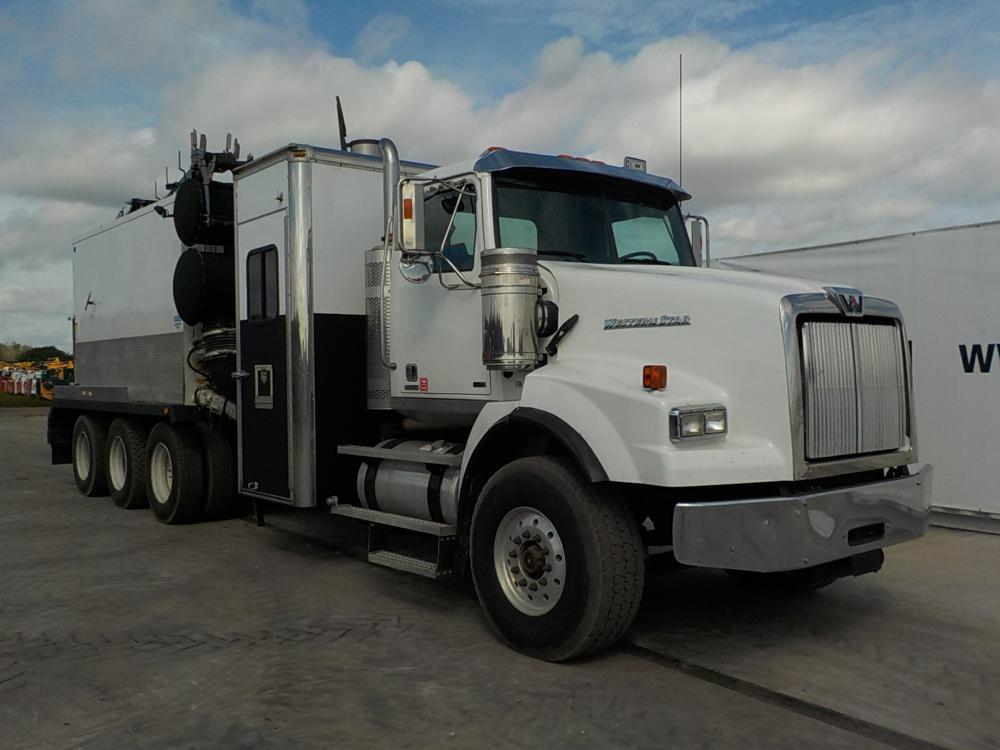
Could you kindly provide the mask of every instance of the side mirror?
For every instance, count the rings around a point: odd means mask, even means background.
[[[399,243],[403,251],[418,251],[423,249],[424,239],[424,205],[422,184],[404,178],[400,186],[400,199],[398,204],[400,208],[399,235]]]
[[[700,221],[695,220],[690,223],[690,236],[692,249],[695,261],[698,266],[702,266],[703,250],[703,243],[702,226]]]
[[[709,223],[706,217],[692,214],[688,214],[684,217],[691,221],[691,242],[693,254],[697,265],[705,267],[710,267],[711,262],[710,247],[710,238]]]

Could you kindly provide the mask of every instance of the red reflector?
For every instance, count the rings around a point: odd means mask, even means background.
[[[411,220],[413,217],[413,200],[410,198],[405,198],[403,201],[403,220]]]
[[[645,365],[643,368],[643,388],[651,390],[664,390],[667,386],[667,366],[663,365]]]

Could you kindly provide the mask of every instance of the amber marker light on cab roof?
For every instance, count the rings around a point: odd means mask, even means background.
[[[650,390],[664,390],[667,386],[667,365],[645,365],[643,368],[643,388]]]

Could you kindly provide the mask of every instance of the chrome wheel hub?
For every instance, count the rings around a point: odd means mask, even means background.
[[[561,596],[565,584],[566,564],[564,548],[556,527],[542,512],[527,506],[512,509],[499,524],[494,543],[494,567],[500,586],[509,602],[522,613],[531,616],[541,616],[552,610]]]
[[[91,448],[89,438],[85,431],[78,434],[74,448],[74,461],[78,476],[85,482],[89,477],[91,470]]]
[[[120,491],[124,489],[127,477],[127,459],[125,446],[121,437],[116,436],[112,441],[109,451],[109,477],[113,490]]]
[[[172,487],[172,462],[169,451],[163,443],[156,443],[151,454],[149,467],[150,475],[150,483],[154,498],[158,503],[163,504],[168,503]]]

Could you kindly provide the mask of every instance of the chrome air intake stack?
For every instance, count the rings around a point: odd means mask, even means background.
[[[481,292],[483,319],[483,364],[490,370],[513,371],[531,369],[537,366],[541,359],[536,317],[536,309],[539,296],[539,274],[536,250],[520,248],[497,248],[484,250],[481,256]]]
[[[384,138],[377,142],[383,163],[383,244],[366,251],[365,261],[367,405],[369,409],[391,409],[390,366],[390,287],[392,260],[397,222],[397,189],[400,177],[400,164],[397,150],[392,140]]]
[[[383,246],[370,248],[365,254],[366,351],[367,397],[367,408],[372,409],[391,409],[390,369],[382,362],[383,332],[386,340],[385,347],[387,354],[391,332],[389,327],[390,305],[388,294],[384,293],[386,272],[383,260]]]

